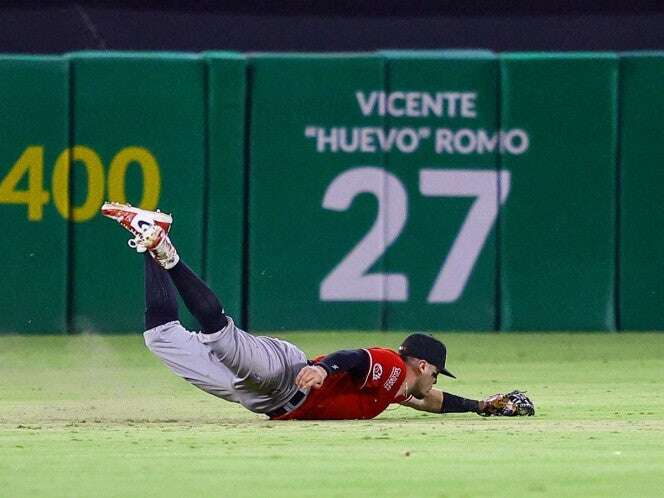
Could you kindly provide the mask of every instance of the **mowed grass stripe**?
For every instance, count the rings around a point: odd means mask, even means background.
[[[537,417],[516,419],[482,418],[472,414],[439,416],[394,406],[374,421],[315,422],[274,422],[212,397],[176,378],[144,348],[141,336],[0,336],[0,497],[160,497],[205,496],[252,497],[374,497],[569,496],[573,497],[660,496],[664,485],[664,334],[507,334],[439,334],[449,347],[448,366],[460,379],[445,379],[438,387],[473,398],[516,387],[529,390],[538,407]],[[277,333],[298,344],[311,356],[342,348],[378,345],[397,347],[404,333]]]

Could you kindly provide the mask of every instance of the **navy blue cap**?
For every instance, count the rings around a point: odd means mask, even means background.
[[[403,342],[398,351],[402,356],[406,356],[424,360],[437,367],[439,373],[453,378],[457,377],[445,368],[446,356],[447,351],[445,345],[440,341],[430,335],[419,333],[415,333],[408,336]]]

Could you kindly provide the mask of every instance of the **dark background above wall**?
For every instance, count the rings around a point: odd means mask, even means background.
[[[0,15],[0,52],[55,53],[89,49],[198,51],[212,49],[248,51],[351,51],[387,48],[453,48],[482,47],[498,51],[519,50],[624,50],[664,48],[664,5],[653,1],[611,2],[530,2],[524,7],[521,2],[495,2],[479,1],[459,2],[405,1],[361,2],[355,1],[319,2],[290,0],[279,2],[174,2],[98,1],[4,2]]]

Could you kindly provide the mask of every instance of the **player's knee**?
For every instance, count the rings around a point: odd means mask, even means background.
[[[151,329],[144,332],[143,337],[144,335],[144,341],[146,346],[149,350],[154,352],[154,350],[157,346],[158,342],[159,342],[157,332],[156,334],[156,329]]]
[[[173,349],[173,335],[176,331],[171,328],[167,328],[157,327],[144,332],[144,339],[146,347],[152,352],[156,354],[160,351],[168,348]]]
[[[215,300],[214,302],[208,303],[200,308],[197,318],[201,325],[204,333],[213,333],[224,329],[228,323],[228,320],[221,307]]]

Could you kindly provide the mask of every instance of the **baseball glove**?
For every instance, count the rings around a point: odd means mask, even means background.
[[[483,400],[484,406],[478,414],[485,416],[531,416],[535,414],[535,408],[533,402],[527,397],[525,392],[514,390],[506,394],[496,394]]]

